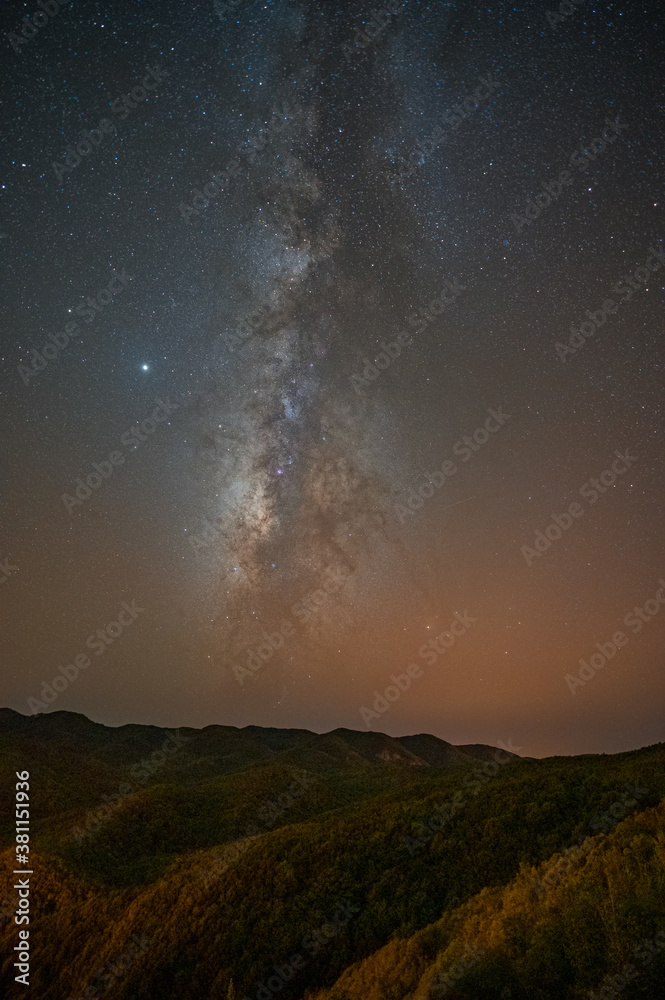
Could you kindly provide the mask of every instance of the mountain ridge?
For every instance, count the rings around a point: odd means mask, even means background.
[[[324,734],[250,726],[171,730],[134,724],[108,728],[73,712],[30,717],[0,709],[0,870],[6,891],[0,898],[0,949],[8,957],[16,943],[13,890],[16,849],[13,807],[16,770],[28,769],[30,821],[32,995],[47,1000],[104,995],[105,969],[119,967],[135,939],[150,946],[113,981],[113,1000],[264,1000],[276,994],[283,1000],[424,1000],[430,985],[446,984],[450,1000],[581,1000],[629,961],[645,939],[659,946],[665,855],[665,744],[621,753],[533,759],[476,743],[460,748],[425,733],[402,737],[340,729]],[[665,972],[662,959],[640,970],[640,1000],[652,1000]],[[0,964],[0,993],[11,1000],[25,994],[14,984],[10,960]],[[628,983],[621,1000],[638,1000]],[[298,958],[298,975],[290,978],[292,956]]]
[[[485,744],[454,745],[431,734],[416,734],[394,737],[382,732],[354,730],[342,727],[320,734],[305,729],[250,726],[240,727],[211,724],[201,728],[181,727],[177,730],[150,725],[128,723],[115,727],[92,721],[85,715],[64,710],[27,716],[9,708],[0,708],[0,733],[5,727],[9,731],[39,739],[85,736],[99,738],[105,735],[118,746],[118,742],[151,742],[152,737],[166,736],[176,730],[190,745],[192,740],[202,748],[210,740],[231,742],[241,736],[243,740],[242,748],[249,754],[260,747],[267,759],[274,755],[317,749],[337,760],[348,764],[360,758],[387,766],[399,764],[414,767],[439,767],[470,763],[477,760],[491,761],[499,753],[518,758],[517,754]]]

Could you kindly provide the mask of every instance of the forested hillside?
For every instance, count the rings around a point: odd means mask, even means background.
[[[31,996],[46,1000],[96,996],[120,1000],[267,1000],[276,994],[285,1000],[397,1000],[435,996],[577,1000],[632,963],[621,996],[656,998],[665,928],[664,745],[623,754],[532,760],[489,746],[458,748],[429,736],[401,738],[342,730],[320,736],[305,731],[217,728],[171,732],[141,725],[110,729],[63,711],[29,719],[4,709],[0,714],[3,885],[12,886],[14,771],[30,770],[32,875]],[[17,938],[11,890],[2,903],[2,996],[24,996],[25,988],[14,985],[11,953]]]

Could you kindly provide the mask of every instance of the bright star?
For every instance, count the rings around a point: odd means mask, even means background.
[[[144,364],[143,363],[142,368],[144,371],[148,371],[149,369],[149,368],[148,364]]]

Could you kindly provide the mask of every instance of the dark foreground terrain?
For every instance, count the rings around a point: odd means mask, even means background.
[[[214,727],[170,731],[135,724],[111,729],[64,711],[29,718],[4,708],[0,713],[1,810],[0,995],[55,1000],[84,997],[114,1000],[293,1000],[419,1000],[445,996],[453,1000],[572,1000],[585,997],[660,998],[665,974],[665,745],[614,755],[521,759],[507,749],[482,746],[456,747],[428,735],[397,738],[342,729],[321,736],[302,730]],[[16,771],[30,771],[30,988],[14,982],[16,848],[13,819]]]

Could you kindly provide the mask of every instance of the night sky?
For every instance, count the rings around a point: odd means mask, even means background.
[[[372,729],[395,735],[428,732],[454,743],[511,741],[524,755],[616,752],[663,740],[663,602],[662,319],[665,261],[662,4],[562,3],[491,4],[417,2],[386,7],[299,0],[230,3],[76,2],[33,20],[40,7],[9,0],[2,12],[4,55],[0,262],[3,276],[0,596],[3,703],[27,715],[46,690],[44,710],[73,710],[105,724],[212,725]]]

